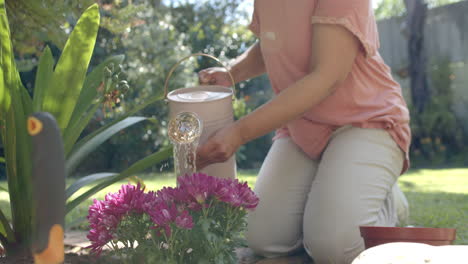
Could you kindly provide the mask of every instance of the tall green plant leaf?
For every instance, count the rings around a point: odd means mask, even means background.
[[[17,239],[26,245],[29,243],[33,218],[32,217],[32,205],[31,201],[32,193],[32,188],[30,179],[31,175],[31,164],[30,160],[31,150],[31,144],[29,136],[26,129],[26,118],[31,106],[24,106],[30,102],[30,98],[22,84],[20,77],[15,65],[12,45],[10,39],[10,34],[8,22],[5,10],[4,0],[0,0],[0,66],[1,70],[0,74],[0,90],[3,91],[4,97],[1,114],[3,123],[1,131],[5,155],[12,218],[15,234],[8,239],[12,241]]]
[[[47,46],[44,51],[40,58],[39,63],[37,70],[34,89],[33,106],[33,111],[36,112],[41,111],[44,98],[48,88],[51,84],[52,74],[53,76],[54,60],[50,48]]]
[[[167,147],[163,149],[134,163],[130,167],[119,174],[113,177],[98,184],[89,190],[72,200],[67,203],[66,208],[66,213],[70,212],[74,208],[81,203],[99,191],[105,188],[110,185],[140,172],[144,170],[162,162],[163,161],[168,159],[172,154],[172,147]]]
[[[107,59],[94,68],[90,74],[88,74],[84,82],[79,98],[76,103],[76,105],[69,123],[66,130],[65,129],[65,134],[69,133],[68,129],[69,130],[73,124],[75,124],[90,107],[98,102],[96,101],[98,94],[97,90],[103,82],[103,73],[105,68],[112,64],[117,65],[122,63],[124,59],[124,55],[116,55]]]
[[[23,86],[19,76],[18,74],[18,82],[21,99],[22,104],[24,111],[25,116],[27,116],[31,115],[33,110],[33,106],[31,97],[28,92]]]
[[[5,112],[10,108],[11,102],[11,95],[7,87],[7,86],[10,81],[12,73],[11,72],[11,56],[10,37],[8,23],[5,9],[5,5],[4,0],[0,0],[0,64],[0,120],[5,120]]]
[[[72,124],[70,124],[70,129],[66,129],[68,130],[63,134],[64,148],[65,154],[67,158],[71,150],[78,139],[81,133],[89,123],[100,106],[100,103],[98,103],[94,105],[87,111],[89,112],[84,113],[82,117],[76,122]]]
[[[0,163],[5,163],[5,158],[4,157],[0,157]]]
[[[77,101],[80,95],[81,91],[88,67],[93,51],[99,26],[99,14],[98,5],[94,4],[85,11],[78,21],[65,46],[52,76],[52,82],[44,99],[43,110],[51,113],[56,117],[59,127],[63,130],[67,127]]]
[[[2,210],[0,210],[0,234],[4,236],[7,240],[9,243],[14,242],[14,237],[15,239],[14,233],[12,229],[8,220],[4,214]]]
[[[147,120],[147,118],[143,117],[129,117],[107,128],[107,129],[96,135],[92,138],[90,138],[85,141],[81,142],[81,141],[76,144],[73,151],[67,159],[66,162],[66,167],[67,175],[71,175],[76,168],[82,160],[104,142],[111,137],[120,131],[126,128],[142,121]]]
[[[66,190],[66,199],[68,199],[75,193],[80,189],[85,186],[101,180],[106,179],[119,174],[117,173],[111,173],[105,172],[103,173],[99,173],[88,175],[86,176],[81,178],[69,186]]]

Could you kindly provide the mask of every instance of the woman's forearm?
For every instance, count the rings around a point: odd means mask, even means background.
[[[230,71],[234,78],[236,83],[258,76],[266,72],[265,66],[261,52],[259,41],[253,45],[246,51],[238,57],[230,67]]]
[[[317,72],[313,72],[308,75],[287,89],[282,92],[270,101],[257,109],[237,122],[236,126],[241,135],[242,141],[244,143],[266,134],[299,117],[305,112],[319,103],[333,92],[335,85],[333,79]]]

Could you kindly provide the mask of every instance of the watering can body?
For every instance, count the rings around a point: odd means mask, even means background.
[[[199,141],[199,145],[205,143],[211,135],[218,130],[228,125],[234,121],[232,100],[233,96],[233,89],[221,86],[211,85],[209,86],[198,86],[187,88],[183,88],[177,89],[167,94],[167,99],[169,106],[169,118],[173,118],[178,114],[182,112],[191,112],[196,114],[202,123],[202,130]],[[236,178],[236,160],[234,154],[230,159],[222,163],[218,163],[210,165],[199,171],[208,175],[223,178]]]

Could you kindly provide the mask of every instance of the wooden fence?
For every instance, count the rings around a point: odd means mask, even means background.
[[[449,61],[451,70],[451,88],[455,99],[453,109],[456,113],[458,117],[464,121],[462,125],[465,127],[465,131],[468,131],[468,1],[463,1],[457,3],[436,8],[429,10],[424,34],[426,51],[429,65],[436,65],[444,61]],[[386,62],[393,70],[395,79],[401,83],[405,97],[409,100],[409,82],[408,78],[402,78],[401,71],[402,73],[408,64],[407,41],[404,31],[404,18],[400,17],[389,18],[378,22],[378,26],[381,46],[379,51]]]

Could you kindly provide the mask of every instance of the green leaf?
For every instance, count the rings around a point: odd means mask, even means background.
[[[63,134],[64,147],[65,155],[68,156],[74,145],[78,139],[81,133],[86,127],[90,121],[94,116],[95,113],[100,106],[100,104],[94,104],[88,112],[83,115],[79,121],[72,124],[71,125],[70,129],[67,129]]]
[[[76,105],[69,123],[67,127],[66,133],[70,133],[67,130],[77,122],[82,116],[92,105],[96,103],[97,91],[99,87],[103,81],[103,74],[105,67],[111,64],[117,65],[122,63],[125,57],[124,55],[117,55],[109,58],[94,68],[92,72],[88,74],[86,78],[78,100],[77,99]]]
[[[1,63],[0,70],[0,121],[4,121],[5,117],[5,112],[10,108],[11,102],[11,95],[7,88],[7,83],[6,85],[7,80],[7,76],[5,75],[9,74],[2,68],[7,67],[5,61],[3,61],[3,55],[0,55],[0,65]],[[0,46],[0,54],[4,53],[3,46],[4,45]],[[0,37],[0,41],[3,41],[1,35]]]
[[[15,241],[15,238],[14,233],[10,225],[8,220],[1,209],[0,210],[0,234],[2,235],[11,243]],[[3,246],[5,246],[4,244]]]
[[[66,189],[66,200],[67,200],[76,192],[83,187],[90,184],[113,176],[118,175],[118,173],[110,173],[104,172],[106,173],[98,173],[89,175],[81,178],[75,182]]]
[[[4,0],[0,0],[0,61],[0,117],[2,120],[5,119],[5,113],[9,108],[11,104],[11,94],[7,86],[11,83],[12,75],[12,68],[14,67],[12,55],[13,54],[11,45],[8,22],[5,9],[5,5]]]
[[[63,51],[53,73],[51,86],[48,88],[47,93],[44,98],[43,110],[51,113],[56,117],[59,127],[63,130],[67,127],[77,101],[80,95],[83,85],[88,67],[93,51],[99,26],[99,22],[100,18],[98,5],[94,4],[87,9],[81,16],[66,43]]]
[[[0,157],[0,163],[5,163],[5,158],[4,157]]]
[[[98,184],[89,190],[72,200],[67,203],[66,208],[66,213],[68,213],[78,205],[96,193],[105,188],[117,182],[133,175],[141,172],[150,167],[160,163],[163,161],[168,159],[172,154],[172,147],[167,147],[163,149],[134,163],[130,167],[119,174],[103,182]]]
[[[33,111],[38,112],[42,110],[42,106],[45,94],[46,94],[48,89],[51,84],[52,74],[53,76],[54,60],[50,48],[47,46],[44,51],[40,58],[39,63],[37,70],[35,82],[33,104]]]
[[[31,142],[26,127],[26,118],[31,106],[23,104],[29,104],[30,98],[22,84],[20,77],[15,65],[13,50],[11,43],[9,26],[5,10],[4,0],[0,0],[0,80],[0,93],[2,97],[0,116],[3,123],[1,129],[2,139],[5,155],[8,185],[13,223],[15,230],[15,238],[27,245],[31,238],[32,221],[34,221],[32,214],[32,188],[30,179],[31,175]],[[3,224],[5,229],[8,231],[9,225]]]
[[[25,116],[28,116],[32,114],[33,108],[32,109],[33,105],[32,100],[28,92],[24,86],[22,84],[20,80],[19,84],[20,94],[22,102],[22,105],[24,109],[24,112]]]
[[[91,138],[86,138],[86,141],[81,141],[76,144],[73,150],[69,156],[66,161],[66,167],[67,175],[71,175],[71,174],[84,158],[98,147],[104,142],[111,137],[116,134],[120,131],[126,128],[142,121],[147,120],[147,118],[143,117],[129,117],[113,125],[102,131],[98,134]]]
[[[88,116],[84,118],[75,124],[72,129],[67,129],[66,133],[63,135],[64,139],[64,145],[65,153],[68,158],[72,150],[75,143],[86,126],[89,122],[93,116],[99,105],[96,105],[92,110],[88,112]],[[140,111],[150,105],[154,103],[163,99],[164,95],[161,93],[149,98],[143,103],[133,108],[128,111],[123,115],[106,125],[100,128],[84,138],[83,140],[86,141],[100,133],[109,127]]]

